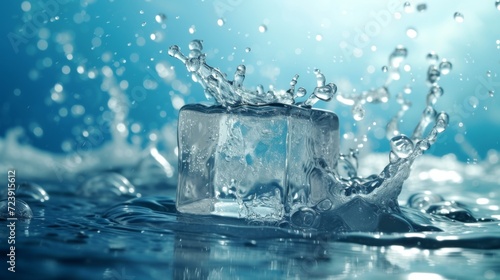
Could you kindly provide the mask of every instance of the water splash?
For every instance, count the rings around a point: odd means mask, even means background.
[[[290,87],[287,91],[282,91],[271,90],[265,91],[263,85],[258,85],[255,90],[250,90],[243,87],[243,83],[245,79],[246,69],[245,65],[239,65],[236,70],[232,81],[227,79],[225,75],[219,69],[209,66],[206,62],[206,55],[202,53],[203,45],[201,40],[194,40],[189,43],[189,53],[186,57],[177,45],[171,46],[168,51],[169,55],[178,59],[185,65],[187,69],[192,75],[193,80],[200,83],[204,89],[207,99],[215,99],[216,103],[226,107],[246,104],[255,105],[262,105],[275,103],[288,104],[294,104],[305,107],[310,107],[320,100],[327,101],[331,100],[334,95],[337,91],[337,86],[331,82],[327,84],[324,75],[317,69],[313,72],[316,76],[317,85],[305,102],[299,102],[295,99],[305,96],[306,92],[304,88],[295,89],[299,76],[295,74],[290,83]]]
[[[403,182],[409,177],[411,166],[416,158],[424,153],[436,140],[438,135],[446,129],[450,118],[445,112],[437,113],[433,106],[443,93],[443,89],[438,84],[441,74],[448,74],[451,70],[451,63],[444,60],[437,66],[438,55],[430,53],[427,57],[431,64],[427,72],[427,78],[430,88],[427,98],[427,105],[411,138],[399,133],[397,126],[398,121],[411,105],[399,94],[397,100],[402,108],[387,126],[387,134],[390,139],[391,149],[389,156],[389,163],[381,173],[363,177],[359,176],[357,170],[357,150],[351,150],[349,154],[339,156],[337,168],[333,172],[322,168],[316,168],[307,174],[312,189],[323,189],[318,197],[298,202],[288,212],[287,220],[293,227],[331,229],[338,227],[339,223],[330,223],[334,216],[339,222],[351,230],[375,230],[380,226],[378,221],[386,212],[399,215],[400,211],[397,200],[402,188]],[[179,47],[175,45],[169,48],[168,54],[180,60],[192,74],[192,78],[203,86],[207,97],[215,99],[216,103],[226,107],[248,104],[261,105],[273,103],[292,104],[308,108],[312,107],[319,100],[330,101],[338,89],[334,83],[328,83],[319,69],[315,70],[316,86],[309,97],[303,103],[296,100],[306,95],[306,90],[301,87],[296,89],[298,74],[293,77],[288,90],[270,90],[265,93],[262,85],[258,85],[256,91],[243,88],[246,66],[238,65],[232,81],[225,79],[226,75],[219,70],[208,65],[202,52],[203,47],[201,40],[193,40],[189,45],[190,52],[188,57],[181,53]],[[352,106],[353,119],[359,121],[364,118],[365,112],[363,105],[367,103],[387,103],[390,97],[388,86],[392,81],[400,79],[400,68],[409,51],[403,46],[397,46],[389,57],[387,69],[387,79],[384,85],[357,95],[342,94],[338,99]],[[367,217],[374,216],[369,226],[363,223],[353,223],[359,215]],[[434,122],[432,129],[425,135],[426,128]],[[258,220],[260,216],[247,218]],[[412,225],[407,226],[412,231]]]

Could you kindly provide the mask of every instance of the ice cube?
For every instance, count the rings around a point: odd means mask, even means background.
[[[312,207],[328,196],[326,187],[311,186],[310,175],[319,169],[325,172],[333,172],[337,162],[339,143],[338,118],[334,113],[321,110],[305,108],[292,105],[277,104],[261,106],[243,105],[230,108],[219,106],[206,106],[198,104],[185,105],[180,111],[178,130],[179,158],[179,176],[176,205],[179,212],[194,214],[207,214],[256,220],[278,221],[298,207]]]

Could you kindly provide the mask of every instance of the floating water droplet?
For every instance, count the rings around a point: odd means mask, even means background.
[[[411,13],[413,12],[413,8],[410,2],[405,2],[403,6],[405,12],[407,13]]]
[[[141,26],[143,27],[147,25],[147,22],[142,22]]]
[[[413,39],[417,37],[418,35],[418,33],[416,29],[414,28],[408,28],[406,32],[406,34],[409,38]]]
[[[0,220],[6,220],[9,218],[16,218],[19,220],[28,220],[33,217],[33,213],[29,205],[24,201],[20,199],[15,199],[15,207],[12,207],[12,201],[6,199],[2,199],[4,200],[0,200]]]
[[[16,192],[16,196],[22,198],[26,198],[27,201],[34,200],[41,202],[45,202],[45,201],[49,200],[49,196],[45,190],[39,185],[35,183],[27,182],[20,184]]]
[[[416,193],[412,195],[408,198],[408,206],[412,208],[425,211],[432,204],[439,202],[444,201],[443,197],[437,194],[435,194],[429,191],[424,191],[426,192]]]
[[[260,33],[265,33],[267,30],[267,26],[263,24],[259,26],[258,29]]]
[[[217,20],[217,25],[219,26],[223,26],[225,23],[224,19],[220,18]]]
[[[172,45],[170,48],[169,46],[168,53],[170,56],[175,56],[178,52],[179,54],[180,48],[176,45]]]
[[[464,17],[463,14],[462,14],[459,12],[455,12],[454,15],[454,20],[459,23],[462,23],[464,21]]]
[[[317,34],[315,37],[316,41],[319,41],[317,42],[322,41],[323,37],[321,34]]]
[[[469,103],[472,107],[472,108],[476,109],[475,108],[478,106],[479,102],[478,98],[474,97],[476,96],[473,96],[469,97],[468,101]]]
[[[104,173],[87,179],[79,188],[77,193],[85,197],[92,197],[98,200],[104,201],[114,199],[120,196],[125,196],[130,197],[136,195],[135,191],[135,187],[129,182],[129,180],[122,175],[117,173]]]
[[[407,49],[403,46],[402,45],[398,45],[389,57],[389,62],[392,67],[397,68],[399,67],[402,61],[406,58],[408,53]]]
[[[359,104],[355,104],[352,108],[352,113],[354,120],[359,121],[363,120],[365,115],[365,110],[362,105],[358,103]]]
[[[196,32],[196,28],[193,24],[192,26],[190,26],[188,30],[190,34],[194,34]]]
[[[388,72],[388,67],[386,66],[384,66],[381,68],[382,72]]]
[[[436,64],[438,62],[439,58],[439,57],[435,52],[432,52],[428,53],[426,57],[427,61],[431,64]]]
[[[403,90],[404,93],[407,94],[411,94],[412,90],[411,86],[407,85],[406,85]]]
[[[391,147],[391,151],[400,158],[406,158],[413,152],[414,146],[414,145],[411,139],[410,139],[406,136],[404,134],[393,137],[390,142]]]
[[[494,97],[494,92],[495,91],[491,90],[488,92],[490,97]]]
[[[435,65],[430,65],[432,66],[429,66],[427,74],[427,81],[432,84],[434,84],[439,80],[441,72],[440,71]]]
[[[189,46],[188,44],[190,50],[202,51],[203,47],[202,42],[201,40],[192,40],[189,44]]]
[[[496,0],[495,5],[495,6],[499,11],[500,9],[500,0]]]
[[[325,86],[320,87],[316,87],[313,93],[318,99],[325,101],[330,101],[337,89],[336,85],[332,83]]]
[[[427,5],[424,3],[420,4],[418,4],[416,8],[418,12],[425,12],[423,11],[427,10]]]
[[[302,97],[306,95],[307,93],[306,89],[302,87],[299,87],[297,90],[295,95],[297,96],[295,97]]]
[[[249,53],[251,50],[250,46],[249,48],[248,46],[246,49],[245,47],[245,52]]]
[[[445,75],[449,74],[452,68],[452,66],[451,62],[447,61],[448,60],[443,60],[439,65],[440,74]]]
[[[167,17],[165,14],[161,13],[157,14],[155,17],[155,21],[158,23],[164,23],[162,22],[166,21]]]
[[[491,72],[489,69],[486,73],[487,78],[488,77],[491,77]],[[500,1],[500,0],[499,0],[499,1]]]

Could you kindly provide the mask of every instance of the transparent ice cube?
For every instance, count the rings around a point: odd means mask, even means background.
[[[177,208],[180,212],[194,214],[207,214],[256,220],[278,221],[299,207],[316,205],[328,197],[326,188],[311,183],[310,175],[319,169],[323,172],[332,172],[336,166],[339,146],[338,117],[333,113],[321,110],[304,108],[292,105],[277,104],[261,106],[244,105],[230,108],[219,106],[206,106],[198,104],[185,105],[180,111],[178,130],[179,158],[179,179],[177,193]]]

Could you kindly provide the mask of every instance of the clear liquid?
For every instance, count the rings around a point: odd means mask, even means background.
[[[437,139],[438,135],[446,129],[449,119],[445,112],[437,113],[433,107],[437,100],[443,93],[443,89],[437,85],[441,75],[449,74],[452,64],[444,60],[437,66],[433,59],[427,74],[430,90],[427,96],[427,105],[411,139],[398,133],[397,124],[408,107],[402,100],[402,108],[388,125],[387,135],[392,135],[390,142],[392,150],[389,155],[390,162],[381,173],[364,177],[358,176],[355,165],[350,164],[349,156],[342,155],[336,171],[318,169],[317,172],[303,174],[311,185],[311,189],[323,189],[322,198],[317,200],[316,204],[302,204],[298,202],[291,207],[285,220],[300,228],[308,228],[312,226],[321,226],[319,220],[324,220],[359,206],[353,203],[359,200],[375,206],[374,215],[382,213],[400,213],[397,200],[403,184],[410,174],[411,166],[416,158],[424,153]],[[217,103],[224,107],[244,105],[263,105],[275,103],[296,104],[308,109],[319,100],[330,101],[337,90],[337,86],[333,83],[326,84],[326,80],[320,70],[315,69],[316,86],[310,96],[304,102],[298,102],[296,98],[304,96],[305,90],[296,90],[298,75],[293,76],[288,91],[268,91],[265,95],[259,85],[257,91],[246,90],[243,86],[246,66],[239,65],[232,81],[225,79],[226,75],[206,63],[205,56],[202,52],[203,46],[201,40],[193,40],[189,45],[189,58],[182,54],[179,47],[175,45],[169,48],[169,55],[180,60],[192,74],[194,80],[202,85],[207,95],[213,97]],[[353,104],[353,116],[355,120],[363,120],[363,103],[386,103],[389,98],[389,91],[387,87],[393,79],[399,79],[399,68],[409,52],[402,46],[397,46],[389,57],[388,77],[385,85],[357,96],[343,96],[341,100],[347,100]],[[242,215],[252,220],[263,220],[265,216],[259,215]],[[241,216],[241,209],[234,213],[222,212],[220,215]],[[430,123],[435,123],[428,134],[424,136],[425,129]],[[350,229],[357,230],[356,224]],[[339,176],[347,172],[348,176]],[[318,220],[310,223],[309,219]],[[435,55],[429,53],[428,58]],[[236,197],[234,203],[241,198]],[[371,230],[377,228],[376,223]],[[275,207],[282,207],[280,203]],[[348,210],[342,208],[348,206]]]

